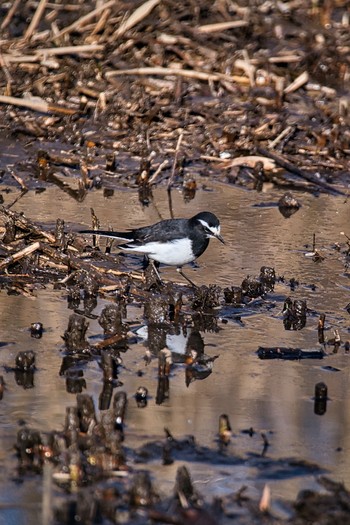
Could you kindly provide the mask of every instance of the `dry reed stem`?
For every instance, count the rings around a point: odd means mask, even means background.
[[[116,31],[115,31],[109,41],[113,41],[118,38],[124,35],[127,31],[133,27],[138,23],[148,16],[148,14],[152,11],[155,6],[159,4],[160,0],[148,0],[140,6],[125,20],[122,23]]]
[[[3,54],[2,57],[6,63],[34,63],[40,61],[44,58],[48,56],[73,55],[78,55],[100,51],[104,51],[105,47],[103,44],[87,44],[85,45],[71,46],[67,46],[47,48],[41,48],[37,49],[33,55],[21,55]]]
[[[248,21],[239,20],[235,20],[237,21],[229,21],[220,23],[216,23],[199,26],[196,28],[198,32],[203,33],[212,33],[217,32],[224,31],[228,29],[232,29],[237,28],[244,27],[248,25]]]
[[[43,100],[38,98],[33,99],[27,98],[18,98],[4,95],[0,95],[0,103],[4,104],[8,104],[16,106],[23,107],[36,111],[44,113],[54,113],[61,114],[72,115],[78,112],[78,110],[69,108],[62,107],[50,104]]]
[[[273,149],[285,136],[289,134],[292,129],[292,126],[287,126],[273,141],[269,141],[268,145],[270,149]]]
[[[40,242],[37,241],[23,249],[10,256],[7,257],[0,262],[0,271],[4,270],[10,265],[29,255],[30,255],[39,249],[40,249]]]
[[[0,30],[4,30],[10,23],[17,9],[17,8],[21,2],[21,0],[15,0],[13,4],[9,10],[7,14],[3,20],[0,27]]]
[[[302,73],[295,79],[295,80],[284,89],[284,93],[286,94],[291,93],[297,90],[301,87],[308,82],[309,78],[308,72],[306,71]]]
[[[52,39],[56,39],[71,32],[80,28],[96,16],[105,10],[109,8],[118,4],[117,0],[109,0],[109,1],[95,9],[89,13],[83,16],[77,20],[69,26],[63,29],[54,35]]]
[[[228,82],[242,82],[242,78],[244,84],[249,83],[248,79],[238,76],[232,76],[220,73],[207,73],[200,71],[186,69],[155,67],[143,67],[139,68],[120,70],[107,71],[105,75],[107,79],[113,78],[113,76],[130,75],[138,75],[143,76],[150,75],[171,76],[171,75],[207,81],[217,81],[224,80]]]
[[[226,169],[231,167],[240,166],[248,166],[253,168],[257,162],[262,162],[264,170],[272,170],[276,167],[276,163],[272,160],[266,157],[260,156],[258,155],[244,156],[233,159],[224,160],[218,157],[211,156],[207,155],[201,155],[200,158],[207,161],[217,162],[218,163],[216,167],[222,169]]]
[[[21,177],[14,172],[13,170],[9,170],[11,175],[14,179],[20,186],[23,191],[29,191],[28,188]]]
[[[169,162],[166,158],[159,166],[148,182],[150,185],[154,183],[156,179],[161,172],[169,163]]]
[[[175,176],[175,172],[177,164],[179,154],[184,132],[181,129],[180,134],[177,143],[173,162],[172,171],[167,185],[167,189],[169,192]]]
[[[45,10],[48,0],[40,0],[40,1],[33,17],[30,24],[27,29],[25,33],[24,38],[25,40],[29,40],[33,34],[39,24]]]

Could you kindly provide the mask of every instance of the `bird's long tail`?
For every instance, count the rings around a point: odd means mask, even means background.
[[[93,235],[98,235],[113,238],[119,239],[127,241],[133,241],[134,237],[132,232],[119,232],[104,230],[82,230],[77,233]]]

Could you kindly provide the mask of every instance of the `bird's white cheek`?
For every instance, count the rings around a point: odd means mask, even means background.
[[[211,231],[213,236],[215,237],[219,235],[220,235],[220,226],[218,227],[211,227],[210,230]]]

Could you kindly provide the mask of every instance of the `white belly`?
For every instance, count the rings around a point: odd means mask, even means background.
[[[180,266],[193,261],[195,258],[192,251],[192,244],[190,239],[179,239],[171,242],[171,244],[165,244],[158,242],[152,242],[147,244],[142,247],[130,247],[125,249],[132,252],[146,254],[150,259],[167,265]]]

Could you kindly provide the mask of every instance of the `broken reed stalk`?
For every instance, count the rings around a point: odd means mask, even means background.
[[[175,175],[176,168],[181,145],[183,138],[183,130],[181,130],[177,143],[175,151],[173,165],[171,175],[168,182],[167,189],[168,193],[170,191]]]
[[[291,132],[293,128],[292,126],[287,126],[287,127],[283,129],[281,133],[273,140],[268,143],[270,149],[276,148],[275,147],[276,145],[280,143],[279,142]]]
[[[317,179],[314,175],[310,174],[299,168],[280,155],[267,149],[262,147],[258,147],[257,151],[264,156],[272,158],[276,163],[279,166],[292,173],[325,190],[329,193],[345,196],[344,192],[340,190],[321,180]]]
[[[231,159],[225,159],[208,155],[201,155],[200,158],[207,161],[217,162],[219,164],[215,167],[222,169],[225,169],[238,166],[247,166],[253,168],[256,166],[257,162],[262,162],[264,170],[274,170],[276,167],[276,163],[269,158],[261,156],[255,155],[242,156]]]
[[[55,243],[56,239],[54,235],[41,229],[34,223],[22,215],[16,212],[10,210],[4,206],[0,206],[0,217],[2,216],[6,219],[7,217],[11,220],[15,222],[15,227],[25,230],[29,230],[32,234],[39,235],[47,239],[48,243]]]
[[[7,257],[0,262],[0,272],[4,270],[10,265],[16,262],[40,249],[40,245],[41,243],[37,241],[23,249],[19,251],[14,254]]]
[[[36,50],[36,55],[46,55],[55,56],[69,54],[69,55],[74,54],[78,55],[79,54],[91,52],[102,51],[105,49],[105,45],[101,44],[82,44],[84,45],[69,46],[65,46],[54,48],[43,48]]]
[[[154,75],[165,76],[169,75],[178,76],[200,80],[209,81],[218,81],[222,80],[233,83],[237,82],[240,83],[249,83],[249,78],[232,75],[232,76],[220,73],[208,73],[201,71],[186,69],[181,69],[169,67],[142,67],[138,68],[115,70],[106,72],[105,76],[108,81],[115,76],[128,75]]]
[[[231,29],[244,27],[248,25],[248,21],[240,20],[236,20],[234,21],[230,21],[218,23],[215,23],[199,26],[196,28],[199,33],[203,33],[205,34],[224,31],[228,29]]]
[[[44,12],[48,2],[48,0],[40,0],[40,1],[32,19],[25,33],[24,38],[25,40],[29,40],[33,34],[39,24]]]
[[[79,29],[96,16],[101,14],[105,10],[117,5],[116,0],[110,0],[87,14],[83,16],[70,25],[53,35],[52,40],[56,40],[58,38],[71,32]]]
[[[304,71],[306,72],[301,73],[295,80],[284,89],[284,94],[292,93],[292,92],[296,91],[301,87],[308,82],[309,78],[308,72]]]
[[[149,185],[153,184],[156,179],[161,172],[169,163],[169,162],[166,158],[159,166],[155,172],[150,178],[148,182]]]
[[[62,46],[63,47],[43,48],[38,49],[31,55],[21,55],[3,54],[2,57],[4,64],[11,63],[33,63],[40,62],[49,56],[72,55],[83,55],[89,53],[94,53],[100,51],[104,51],[105,47],[103,44],[82,44],[84,45]]]
[[[21,2],[21,0],[15,0],[9,10],[7,14],[3,20],[0,26],[0,30],[2,31],[10,24],[13,17],[18,7]]]
[[[117,39],[124,35],[126,32],[148,16],[148,14],[152,11],[155,6],[159,4],[160,0],[148,0],[137,8],[133,12],[129,17],[125,19],[116,31],[115,31],[110,39],[110,42],[114,42],[116,38]]]
[[[13,170],[9,170],[10,174],[15,181],[20,185],[22,191],[25,192],[29,191],[29,189],[21,177],[14,172]]]
[[[18,98],[4,95],[0,95],[0,103],[13,105],[21,107],[25,107],[29,109],[43,113],[51,113],[71,115],[75,114],[79,112],[79,110],[57,106],[52,104],[47,103],[45,100],[38,99],[24,98]]]

